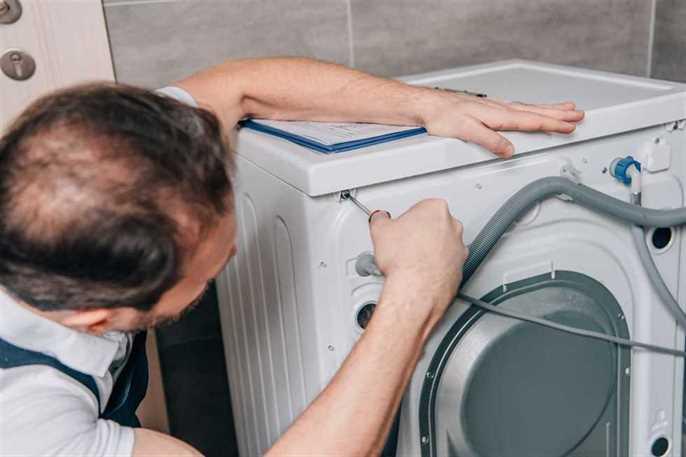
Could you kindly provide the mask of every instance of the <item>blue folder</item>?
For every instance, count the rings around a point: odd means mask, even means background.
[[[402,131],[355,140],[331,144],[325,144],[318,141],[288,132],[284,130],[265,125],[249,119],[240,123],[242,127],[272,135],[311,149],[324,153],[337,153],[367,147],[373,145],[397,140],[426,133],[426,129],[422,127],[411,128]]]

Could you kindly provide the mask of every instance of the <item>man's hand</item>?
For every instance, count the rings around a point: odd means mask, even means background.
[[[482,146],[501,157],[507,158],[513,155],[514,147],[507,139],[495,131],[537,131],[568,134],[574,131],[577,123],[583,119],[584,112],[576,110],[575,104],[571,102],[549,105],[533,105],[522,103],[510,103],[498,100],[429,89],[433,92],[430,97],[427,93],[427,106],[426,113],[423,117],[423,123],[429,134],[438,136],[459,138]]]
[[[398,313],[409,312],[411,317],[416,317],[418,313],[428,317],[429,330],[438,322],[455,295],[462,278],[462,268],[468,254],[462,238],[463,230],[462,224],[450,214],[447,203],[439,199],[430,199],[418,203],[397,219],[392,220],[383,212],[375,213],[371,221],[370,229],[374,247],[374,252],[377,265],[386,278],[387,283],[386,287],[401,286],[408,296],[420,298],[413,301],[415,309],[410,310],[397,310]]]

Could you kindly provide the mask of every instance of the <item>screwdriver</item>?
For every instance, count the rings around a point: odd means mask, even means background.
[[[353,196],[350,191],[342,191],[341,194],[341,199],[345,200],[349,200],[353,203],[368,216],[370,223],[372,217],[375,213],[380,211],[386,213],[390,219],[391,217],[390,212],[383,210],[376,210],[372,211],[366,206]]]

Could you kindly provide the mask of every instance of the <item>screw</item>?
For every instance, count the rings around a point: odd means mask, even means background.
[[[602,173],[605,174],[608,172],[608,168],[606,167],[605,166],[602,170]]]
[[[18,62],[22,60],[22,57],[20,53],[15,52],[10,54],[10,60],[14,62]]]
[[[433,374],[432,372],[428,372],[427,371],[426,376],[428,379],[432,379],[433,378]]]
[[[475,186],[476,189],[481,190],[483,188],[482,184],[478,183]]]
[[[326,268],[327,268],[327,264],[323,261],[320,261],[319,266],[319,267],[323,269]]]
[[[620,314],[619,312],[618,317],[620,320],[625,320],[625,316],[621,313]]]
[[[427,436],[422,436],[421,439],[421,443],[425,445],[426,444],[430,441],[429,440]]]
[[[335,349],[336,348],[332,345],[330,343],[327,347],[328,350],[333,352]]]

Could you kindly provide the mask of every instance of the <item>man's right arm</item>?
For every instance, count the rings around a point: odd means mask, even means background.
[[[394,416],[429,334],[445,312],[457,290],[467,252],[462,240],[462,225],[450,215],[446,202],[438,200],[420,202],[398,219],[392,220],[382,216],[374,217],[371,227],[377,265],[385,276],[384,288],[371,322],[329,385],[270,450],[269,455],[312,455],[363,456],[380,454]]]

